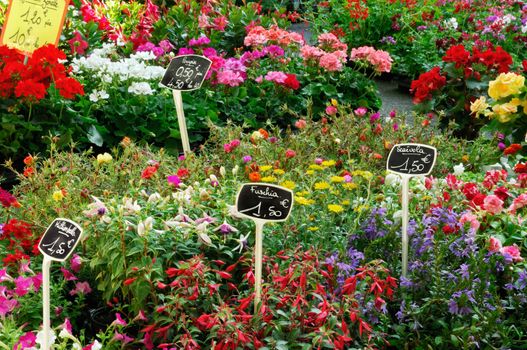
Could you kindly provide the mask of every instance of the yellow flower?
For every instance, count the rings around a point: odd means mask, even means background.
[[[292,190],[294,189],[296,185],[295,182],[288,180],[281,182],[280,185],[284,187]]]
[[[261,172],[264,172],[269,170],[272,169],[272,166],[268,165],[262,165],[264,166],[260,166],[259,168]]]
[[[361,212],[370,208],[369,207],[368,205],[361,205],[357,207],[353,210],[356,212]]]
[[[477,117],[485,112],[489,106],[489,105],[486,101],[486,97],[482,96],[470,104],[470,108],[471,112]]]
[[[304,197],[299,196],[295,196],[294,199],[296,204],[303,205],[311,205],[315,203],[315,201],[311,199],[308,199]]]
[[[338,105],[338,101],[335,99],[331,99],[331,105],[334,105],[332,106],[337,107]]]
[[[369,171],[364,171],[362,174],[363,177],[367,180],[371,179],[373,176],[373,174]]]
[[[308,230],[314,232],[314,231],[318,231],[319,229],[320,228],[315,226],[313,227],[308,227]]]
[[[340,205],[334,204],[330,204],[327,206],[330,211],[336,213],[340,213],[344,211],[344,208]]]
[[[330,180],[333,183],[340,183],[345,181],[344,177],[338,176],[332,176]]]
[[[520,89],[524,86],[525,78],[521,75],[515,73],[509,72],[511,73],[501,73],[495,80],[490,82],[489,85],[488,92],[489,96],[495,100],[498,100],[505,97],[519,93]]]
[[[326,182],[316,182],[314,188],[317,190],[325,190],[330,188],[330,185]]]
[[[312,170],[307,170],[306,173],[308,175],[313,175],[314,173],[314,171]]]
[[[359,188],[357,187],[359,186],[355,183],[351,182],[350,183],[346,183],[342,185],[345,189],[352,190]]]
[[[278,175],[282,175],[286,172],[282,169],[276,169],[272,172],[275,174]]]
[[[322,166],[327,167],[333,166],[337,163],[333,160],[326,160],[321,163]]]
[[[60,190],[56,190],[58,191],[54,191],[52,195],[53,200],[59,202],[57,201],[61,201],[64,197],[64,195],[62,191]]]
[[[267,177],[262,177],[261,180],[263,182],[276,182],[276,178],[272,176],[265,176]]]
[[[309,167],[309,169],[314,170],[322,170],[325,169],[321,166],[316,164],[311,164]]]
[[[517,112],[517,110],[518,104],[514,103],[518,101],[512,101],[510,102],[493,106],[492,110],[497,116],[498,120],[502,123],[506,123],[510,121],[512,118],[511,119],[511,114],[513,114]],[[512,100],[516,100],[520,101],[518,99],[514,99]]]
[[[111,162],[113,158],[112,157],[109,153],[105,152],[105,153],[97,155],[97,163],[98,165]]]
[[[310,192],[308,191],[303,191],[299,192],[296,192],[296,195],[301,196],[305,196],[309,195]]]
[[[350,201],[348,200],[344,200],[341,204],[345,206],[350,205]]]

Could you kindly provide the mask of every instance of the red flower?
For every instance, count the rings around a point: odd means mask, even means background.
[[[517,163],[514,168],[515,173],[520,174],[526,174],[527,172],[527,163]]]
[[[12,194],[5,190],[0,187],[0,203],[3,207],[8,208],[12,206],[13,207],[20,207],[20,205],[17,200]]]
[[[478,189],[476,184],[472,183],[466,183],[463,187],[462,191],[465,196],[467,200],[471,201],[474,197],[480,193]]]
[[[292,158],[296,156],[296,152],[290,149],[288,149],[287,151],[286,149],[285,156],[287,158]]]
[[[517,153],[520,149],[521,151],[522,146],[519,144],[512,144],[504,150],[503,154],[506,155],[511,155]]]
[[[466,66],[469,61],[470,57],[470,52],[465,49],[464,45],[456,45],[451,47],[447,51],[443,57],[443,62],[451,62],[455,63],[455,68],[460,68]]]
[[[209,329],[213,327],[217,322],[215,318],[208,314],[203,314],[198,318],[196,319],[196,323],[198,328],[202,331],[208,330]]]
[[[76,79],[69,77],[65,77],[55,81],[55,87],[58,89],[61,96],[67,99],[74,99],[76,95],[84,95],[84,90],[83,85],[79,83]]]
[[[136,277],[133,278],[130,278],[125,280],[123,283],[126,287],[127,286],[133,283],[138,278]]]
[[[88,47],[88,42],[84,40],[79,31],[75,31],[72,39],[68,40],[72,54],[74,55],[78,53],[78,54],[83,55]]]
[[[257,182],[261,181],[261,177],[259,173],[257,172],[251,172],[249,175],[249,180],[252,182]]]
[[[524,72],[527,72],[527,59],[525,60],[523,60],[522,63],[522,67]]]
[[[185,179],[189,177],[190,175],[190,173],[188,169],[184,168],[179,168],[177,172],[177,176],[182,179]]]
[[[153,177],[156,173],[158,168],[155,166],[149,166],[145,169],[144,169],[141,175],[141,178],[145,179],[149,179]]]
[[[16,86],[15,91],[15,97],[25,97],[31,100],[40,100],[44,98],[46,94],[46,87],[44,84],[30,80],[24,80],[19,82]]]
[[[412,101],[416,104],[420,103],[428,99],[431,99],[431,93],[443,87],[446,83],[446,78],[440,74],[440,67],[435,67],[428,72],[421,74],[417,80],[412,81],[411,86],[411,92],[414,96]]]
[[[294,74],[287,74],[287,77],[284,82],[284,86],[285,86],[294,90],[297,90],[300,86],[300,84],[298,80],[297,81],[297,76]]]

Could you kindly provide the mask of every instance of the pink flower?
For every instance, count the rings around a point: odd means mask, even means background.
[[[36,335],[32,332],[27,332],[19,338],[19,341],[14,345],[13,349],[19,349],[23,350],[29,348],[33,348],[36,344],[36,339],[37,339]]]
[[[128,343],[134,340],[134,339],[130,337],[125,334],[123,334],[116,332],[114,338],[116,340],[120,341],[124,344]]]
[[[178,55],[183,55],[194,54],[195,53],[193,49],[189,48],[187,48],[183,47],[179,49],[177,55],[180,56]]]
[[[495,215],[500,213],[502,211],[503,207],[503,201],[498,197],[495,195],[488,195],[484,200],[484,209],[488,212]]]
[[[502,245],[500,240],[492,236],[491,236],[489,240],[489,251],[492,252],[497,252],[501,250],[502,249]]]
[[[9,299],[2,295],[0,295],[0,316],[4,317],[8,314],[12,312],[18,305],[18,301],[14,299]]]
[[[513,200],[513,202],[508,209],[509,212],[513,214],[516,214],[516,211],[521,208],[527,206],[527,193],[523,193]]]
[[[231,143],[227,143],[223,145],[224,150],[226,153],[230,153],[232,152],[232,148],[230,144]]]
[[[231,147],[235,148],[239,146],[241,142],[240,141],[239,139],[236,139],[232,140],[230,144],[231,144]]]
[[[82,263],[80,256],[74,253],[70,261],[70,266],[72,270],[76,273],[78,273],[80,270]]]
[[[287,76],[285,73],[278,71],[271,71],[266,74],[265,78],[267,81],[271,81],[279,84],[283,84],[287,78]]]
[[[304,45],[300,50],[300,52],[305,62],[306,61],[312,60],[319,61],[317,60],[325,54],[325,53],[322,49],[315,47],[307,45]]]
[[[77,282],[74,289],[69,292],[69,294],[73,296],[73,295],[84,294],[89,294],[92,290],[88,282]]]
[[[299,129],[303,129],[304,128],[308,125],[307,124],[306,120],[302,119],[300,119],[295,122],[295,127]]]
[[[158,45],[159,45],[160,48],[164,50],[165,53],[167,53],[173,50],[174,48],[174,47],[170,42],[170,41],[165,39],[165,40],[160,41]]]
[[[262,75],[258,76],[256,79],[255,77],[255,82],[260,83],[262,83],[263,79],[263,76]]]
[[[64,322],[60,327],[65,330],[70,334],[72,334],[72,327],[71,323],[67,317]]]
[[[367,112],[367,108],[363,107],[360,107],[356,109],[355,108],[354,113],[355,115],[361,117],[359,116],[364,116]]]
[[[286,158],[292,158],[296,156],[296,152],[290,149],[286,150],[285,154]]]
[[[88,47],[88,42],[84,40],[79,31],[75,30],[74,34],[72,39],[68,40],[72,54],[77,54],[84,55],[85,51]]]
[[[480,226],[480,223],[475,215],[469,212],[467,212],[461,216],[460,221],[461,224],[464,224],[469,221],[471,229],[474,231],[478,230]]]
[[[38,291],[43,282],[43,278],[42,273],[38,273],[38,274],[32,277],[34,290],[35,292],[39,292]]]
[[[331,105],[326,107],[325,112],[329,115],[335,115],[337,112],[337,108]]]
[[[116,318],[112,323],[112,325],[115,325],[126,326],[127,324],[128,323],[124,320],[120,314],[121,313],[116,313]]]
[[[225,69],[224,69],[219,72],[217,77],[219,85],[220,84],[227,85],[233,87],[234,87],[238,86],[244,82],[244,79],[240,72],[235,72],[231,70]]]
[[[511,246],[506,246],[500,249],[501,254],[506,258],[510,258],[514,262],[519,262],[523,261],[523,259],[520,255],[520,251],[518,246],[515,244]]]
[[[214,23],[214,27],[213,28],[218,31],[224,31],[229,22],[225,16],[221,16],[214,18],[213,23]]]
[[[319,63],[320,67],[324,68],[329,71],[341,71],[343,66],[341,60],[336,54],[332,53],[326,53],[320,58]]]
[[[316,163],[314,164],[321,165],[324,160],[321,158],[316,158],[314,162]]]

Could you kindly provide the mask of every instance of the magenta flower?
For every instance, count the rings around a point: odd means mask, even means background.
[[[80,271],[81,265],[82,264],[80,256],[74,253],[70,261],[70,266],[72,270],[76,273],[77,273]]]
[[[285,156],[287,158],[292,158],[296,156],[296,152],[290,149],[288,149],[287,151],[286,149]]]
[[[74,289],[70,291],[70,293],[69,294],[73,296],[73,295],[84,294],[89,294],[92,290],[88,282],[77,282]]]
[[[70,334],[72,334],[72,326],[70,320],[67,318],[65,318],[64,323],[59,327],[65,330]]]
[[[181,183],[181,182],[180,178],[176,175],[171,175],[167,176],[167,182],[171,185],[177,188],[178,188]]]
[[[325,112],[329,115],[335,115],[337,112],[337,108],[333,106],[327,106]]]
[[[32,277],[31,276],[33,283],[34,291],[37,292],[40,288],[43,282],[43,278],[42,273],[38,273],[38,274]]]
[[[244,163],[247,163],[252,161],[252,157],[250,155],[246,155],[245,157],[244,155],[242,159]]]
[[[0,269],[0,282],[7,281],[12,281],[12,279],[7,273],[7,269]]]
[[[225,221],[221,224],[221,225],[214,229],[214,231],[219,231],[223,234],[228,234],[232,232],[238,232],[238,229],[229,224]]]
[[[112,323],[112,325],[115,325],[126,326],[127,324],[128,323],[124,320],[120,314],[121,313],[116,313],[116,318]]]
[[[62,267],[60,269],[63,274],[65,280],[68,281],[72,281],[77,280],[77,278],[73,273],[66,269]]]
[[[30,277],[26,277],[20,276],[14,279],[15,285],[16,286],[14,291],[18,296],[22,296],[26,295],[29,291],[29,290],[33,285],[33,279]]]
[[[4,317],[8,314],[12,312],[18,305],[18,301],[14,299],[9,299],[2,295],[0,295],[0,316]]]
[[[19,338],[19,341],[14,345],[13,349],[22,349],[30,348],[34,347],[36,344],[36,335],[32,332],[27,332]]]
[[[360,117],[360,116],[364,116],[367,112],[367,108],[363,107],[360,107],[354,110],[354,114]]]

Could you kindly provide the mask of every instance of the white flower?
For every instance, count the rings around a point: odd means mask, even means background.
[[[208,246],[212,246],[212,241],[209,236],[205,233],[198,233],[199,240],[204,244]]]
[[[94,103],[99,101],[100,100],[105,100],[109,98],[109,94],[104,90],[99,90],[101,91],[95,90],[93,92],[89,94],[89,100]]]
[[[236,208],[236,206],[227,205],[228,209],[228,212],[231,217],[235,219],[240,219],[245,218],[241,215],[240,215]]]
[[[219,172],[222,177],[225,177],[226,173],[226,170],[224,166],[221,166]]]
[[[131,55],[130,58],[133,59],[137,59],[147,61],[156,59],[156,57],[152,51],[140,51],[142,52],[137,52]]]
[[[458,23],[456,18],[450,18],[444,22],[444,24],[448,29],[457,30],[458,26]]]
[[[401,221],[402,215],[402,210],[397,210],[399,211],[394,212],[393,217],[394,222],[398,222]]]
[[[232,171],[233,176],[237,176],[235,175],[237,174],[239,170],[239,166],[237,164],[232,170]],[[526,137],[527,139],[527,134]]]
[[[91,350],[101,350],[102,348],[102,344],[100,344],[96,339],[92,345]]]
[[[155,203],[162,199],[161,195],[159,193],[155,192],[156,193],[151,194],[148,199],[147,202],[148,203]]]
[[[454,175],[458,176],[463,174],[465,170],[465,168],[462,163],[459,164],[453,167],[454,171]]]
[[[247,240],[250,235],[250,233],[246,234],[248,235],[240,235],[239,239],[234,239],[238,242],[238,246],[233,249],[233,251],[238,251],[240,254],[247,243]]]
[[[152,95],[154,91],[153,91],[149,83],[145,82],[134,82],[128,87],[128,92],[137,95]]]
[[[132,215],[137,213],[141,210],[141,206],[138,205],[137,200],[136,201],[132,201],[132,199],[128,198],[124,198],[124,205],[123,207],[125,211],[125,215]]]
[[[41,349],[45,348],[44,347],[44,332],[45,331],[41,330],[37,333],[36,339],[36,343],[39,344]],[[48,347],[46,348],[51,348],[51,346],[55,343],[56,337],[55,332],[51,329],[49,330]]]
[[[385,185],[390,186],[397,186],[400,184],[401,180],[400,176],[396,174],[390,173],[385,178]]]
[[[151,230],[152,230],[153,224],[154,221],[152,217],[149,217],[143,221],[140,222],[137,227],[137,232],[139,236],[143,236]]]

